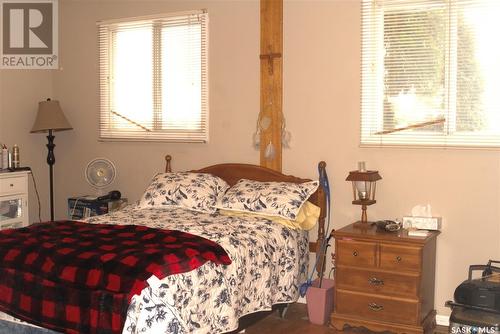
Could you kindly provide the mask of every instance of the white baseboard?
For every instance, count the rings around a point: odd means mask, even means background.
[[[438,314],[437,316],[436,314],[436,324],[442,326],[448,327],[449,325],[449,316],[445,315],[442,315]]]

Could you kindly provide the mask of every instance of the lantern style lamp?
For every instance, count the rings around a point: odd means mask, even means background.
[[[366,170],[365,162],[358,162],[358,170],[349,172],[349,174],[345,181],[352,181],[353,195],[353,199],[352,204],[361,205],[362,211],[361,220],[355,223],[354,226],[359,227],[369,227],[366,210],[368,206],[376,203],[375,197],[376,187],[376,182],[382,178],[377,171],[372,171]]]

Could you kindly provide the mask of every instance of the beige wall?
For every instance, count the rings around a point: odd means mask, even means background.
[[[286,1],[284,9],[285,74],[284,91],[284,108],[290,130],[293,134],[293,149],[285,151],[283,164],[287,171],[302,174],[312,173],[310,163],[324,158],[328,164],[328,170],[333,186],[333,219],[335,228],[339,228],[359,218],[360,208],[352,205],[350,184],[344,181],[349,170],[356,169],[356,161],[366,161],[369,168],[379,170],[383,178],[377,185],[377,204],[368,208],[368,215],[370,219],[395,218],[409,214],[413,205],[430,203],[434,214],[443,217],[444,226],[437,245],[436,290],[435,306],[439,314],[449,314],[449,310],[443,306],[445,301],[452,298],[454,289],[466,276],[468,264],[484,263],[491,258],[500,258],[500,169],[499,152],[482,150],[359,148],[360,114],[360,1]]]
[[[36,102],[51,92],[58,98],[74,130],[57,134],[57,216],[65,217],[67,196],[91,193],[82,175],[86,163],[94,157],[104,156],[116,162],[119,175],[114,186],[132,200],[137,200],[152,174],[163,168],[163,155],[170,152],[174,157],[174,169],[181,170],[230,161],[258,163],[258,153],[250,147],[259,105],[259,1],[77,1],[62,0],[60,4],[61,18],[60,40],[61,70],[52,72],[34,71],[3,74],[0,116],[0,141],[7,132],[9,140],[23,142],[42,181],[46,170],[43,140],[35,135],[24,135],[31,125]],[[444,228],[438,242],[436,285],[436,306],[438,313],[449,314],[443,302],[451,298],[455,287],[465,277],[468,264],[485,262],[490,258],[500,258],[500,192],[500,164],[497,151],[473,150],[359,148],[360,72],[360,1],[287,1],[284,7],[284,109],[288,127],[292,134],[292,148],[284,151],[284,172],[316,178],[316,162],[326,160],[333,191],[333,222],[335,229],[357,220],[360,210],[352,205],[350,185],[344,181],[348,171],[355,168],[357,160],[367,161],[368,167],[379,170],[383,178],[378,185],[378,203],[368,209],[369,218],[396,218],[409,213],[413,205],[430,203],[435,214],[444,217]],[[210,18],[210,144],[129,143],[98,142],[98,104],[96,20],[199,8],[208,8]],[[3,126],[6,120],[14,120],[15,128]]]
[[[52,96],[52,71],[42,70],[0,70],[0,143],[4,143],[11,148],[16,143],[20,148],[21,165],[31,167],[36,180],[41,202],[41,217],[43,221],[49,218],[48,201],[48,167],[45,161],[47,154],[46,144],[47,140],[43,134],[30,134],[35,118],[38,102]],[[30,221],[38,221],[38,204],[31,178],[29,182],[30,196]],[[56,147],[56,160],[58,153]]]
[[[115,162],[118,170],[118,177],[114,187],[132,200],[137,200],[153,174],[164,168],[164,154],[174,155],[173,167],[178,170],[198,167],[222,161],[257,162],[258,152],[252,149],[250,140],[259,106],[259,60],[256,54],[259,46],[259,11],[258,2],[239,2],[213,1],[199,2],[183,1],[179,2],[169,1],[61,1],[61,14],[60,49],[63,69],[54,75],[54,90],[75,130],[68,134],[68,140],[60,144],[60,157],[58,178],[66,180],[59,188],[58,202],[63,203],[68,196],[92,192],[84,180],[83,171],[88,161],[96,157],[104,156]],[[210,12],[210,64],[210,144],[133,143],[98,142],[98,93],[97,32],[96,21],[101,20],[207,7]],[[64,215],[65,209],[62,205],[58,208],[59,216]]]

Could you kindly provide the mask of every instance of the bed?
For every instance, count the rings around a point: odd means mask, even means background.
[[[140,293],[132,297],[123,327],[123,333],[223,333],[241,329],[242,320],[258,312],[271,310],[274,306],[294,302],[299,298],[298,289],[308,273],[308,251],[314,252],[325,237],[324,225],[326,200],[324,190],[319,186],[308,200],[321,208],[317,226],[318,236],[316,242],[309,242],[307,232],[297,229],[291,229],[268,219],[257,216],[223,214],[219,212],[211,213],[188,210],[177,207],[138,207],[136,203],[116,213],[87,219],[89,224],[141,225],[155,228],[182,231],[214,241],[224,248],[232,260],[231,265],[218,265],[213,262],[207,262],[192,271],[168,276],[160,280],[153,277],[148,280],[148,284]],[[302,184],[310,180],[287,175],[259,166],[244,164],[219,164],[190,172],[213,175],[222,179],[232,188],[241,178],[263,182],[284,182]],[[17,325],[10,321],[1,321],[0,329],[10,333],[30,333],[39,329],[41,333],[51,333],[47,330]],[[171,158],[167,155],[165,172],[171,172]],[[326,166],[323,162],[318,167],[323,170]]]

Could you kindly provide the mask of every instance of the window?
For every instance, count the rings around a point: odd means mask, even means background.
[[[362,0],[362,84],[361,145],[403,145],[477,147],[500,147],[500,44],[496,41],[500,27],[500,1],[494,0]]]
[[[103,22],[99,22],[100,78],[100,138],[104,140],[121,140],[203,142],[208,141],[208,129],[207,28],[208,14],[204,12],[189,12],[167,16]]]

